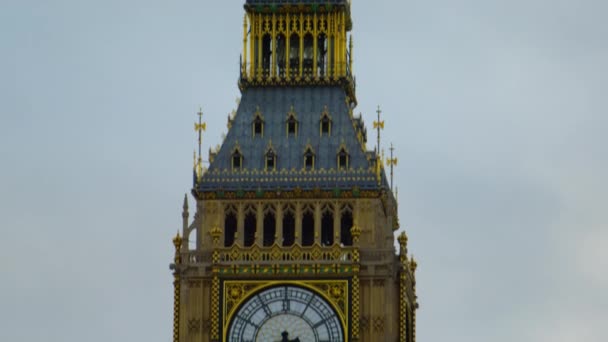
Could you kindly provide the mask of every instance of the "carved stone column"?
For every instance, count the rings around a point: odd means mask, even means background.
[[[173,325],[173,342],[179,342],[180,319],[181,289],[181,268],[182,260],[180,251],[182,244],[182,239],[178,233],[173,240],[173,242],[175,249],[174,264],[170,267],[175,271],[173,272],[174,278],[174,302]]]
[[[360,338],[360,329],[359,325],[360,317],[360,290],[359,275],[360,263],[359,240],[361,230],[355,223],[351,229],[351,233],[353,240],[353,271],[354,273],[352,281],[352,326],[351,341],[358,342]]]
[[[220,342],[220,327],[219,316],[220,304],[219,299],[220,295],[219,274],[219,268],[220,254],[218,249],[221,235],[222,235],[222,230],[216,226],[210,232],[213,241],[212,264],[213,262],[212,273],[213,273],[211,295],[211,318],[212,322],[211,331],[211,342]]]

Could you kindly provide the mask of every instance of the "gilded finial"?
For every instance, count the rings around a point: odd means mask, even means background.
[[[182,242],[183,240],[178,231],[176,235],[172,240],[175,248],[176,254],[176,259],[182,244]]]
[[[202,174],[202,132],[206,130],[206,124],[202,120],[203,113],[201,108],[199,106],[199,111],[197,114],[199,117],[198,123],[194,124],[195,131],[198,132],[198,157],[196,161],[196,166],[197,180],[200,181]]]
[[[210,231],[209,233],[211,236],[215,245],[217,245],[219,244],[219,240],[221,236],[222,232],[221,228],[217,227],[219,226],[214,226]]]
[[[393,157],[394,148],[392,142],[389,151],[390,149],[390,158],[387,159],[386,162],[390,167],[390,174],[391,180],[390,178],[390,183],[391,191],[393,188],[393,172],[394,166],[396,166],[398,162],[398,159]]]
[[[378,130],[377,131],[377,145],[376,150],[379,155],[380,152],[380,135],[381,135],[380,131],[384,129],[384,121],[380,121],[380,116],[382,112],[379,105],[376,112],[377,114],[377,121],[373,121],[373,127]]]
[[[414,256],[412,254],[410,261],[410,270],[413,272],[415,272],[417,268],[418,265],[415,259],[414,260]]]
[[[398,238],[398,241],[402,250],[403,250],[406,248],[408,240],[408,238],[405,232],[405,231],[401,233]]]

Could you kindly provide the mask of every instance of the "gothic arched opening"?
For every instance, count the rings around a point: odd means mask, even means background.
[[[285,71],[286,63],[285,65],[286,57],[286,39],[283,34],[279,34],[276,38],[276,66],[277,74],[280,78],[285,76]]]
[[[273,53],[272,48],[272,39],[270,35],[269,34],[265,34],[262,39],[262,70],[263,74],[265,77],[269,76],[270,72],[272,53]]]
[[[224,223],[224,246],[229,247],[233,245],[235,241],[235,236],[237,229],[237,217],[234,211],[231,210],[226,213]]]
[[[304,76],[312,76],[313,70],[314,46],[313,47],[314,40],[312,34],[308,33],[304,37],[303,64]]]
[[[353,225],[353,219],[352,210],[349,206],[345,206],[342,211],[340,229],[341,227],[341,234],[340,241],[342,245],[348,246],[352,245],[352,238],[351,229]]]
[[[312,209],[308,208],[308,210],[304,211],[302,218],[302,246],[311,246],[314,242],[314,217]]]
[[[333,245],[334,241],[334,218],[333,211],[328,206],[324,208],[322,215],[321,224],[321,241],[322,245],[328,246]]]
[[[283,241],[282,246],[292,246],[295,241],[295,216],[293,210],[286,206],[283,216]]]
[[[289,59],[290,75],[294,75],[294,76],[299,74],[299,69],[300,47],[300,39],[299,35],[294,33],[290,38],[290,48]]]
[[[269,208],[267,212],[264,214],[263,227],[263,246],[270,246],[274,244],[276,232],[276,221],[274,212]]]
[[[244,227],[244,246],[247,247],[252,246],[255,242],[256,228],[257,220],[255,212],[252,208],[251,211],[247,211],[245,216]]]
[[[318,36],[317,45],[317,71],[316,69],[317,76],[323,77],[325,76],[327,67],[326,62],[326,57],[328,48],[327,43],[327,36],[323,33]]]

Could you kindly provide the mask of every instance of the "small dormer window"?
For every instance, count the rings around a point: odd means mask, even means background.
[[[266,171],[275,171],[276,169],[276,160],[277,158],[275,152],[271,149],[269,150],[268,150],[265,156],[265,165]]]
[[[253,136],[256,137],[263,137],[263,121],[258,117],[257,116],[253,123]]]
[[[325,135],[329,136],[331,133],[331,122],[328,117],[324,116],[321,120],[321,136]]]
[[[343,170],[343,169],[347,169],[349,164],[349,156],[347,152],[344,147],[342,147],[337,155],[338,169]]]
[[[331,125],[332,121],[326,106],[320,118],[320,136],[324,136],[324,135],[328,136],[331,135]]]
[[[288,135],[292,136],[296,136],[297,134],[297,122],[295,119],[291,118],[290,119],[287,124],[287,127]]]
[[[288,114],[287,115],[286,124],[287,136],[289,137],[293,136],[294,137],[298,135],[298,129],[299,124],[297,119],[296,114],[292,106]]]
[[[239,170],[242,168],[243,162],[243,157],[239,150],[237,149],[233,152],[232,157],[232,169],[235,170]]]
[[[312,148],[307,148],[307,149],[304,155],[304,166],[305,170],[310,170],[314,169],[315,161],[315,156],[312,150]]]
[[[254,118],[252,124],[252,135],[254,138],[257,137],[263,137],[264,133],[264,119],[259,109],[259,107],[254,114]]]

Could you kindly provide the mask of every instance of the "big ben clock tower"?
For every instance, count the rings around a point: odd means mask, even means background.
[[[200,144],[205,125],[200,112],[196,126],[199,136],[199,152],[195,162],[192,194],[196,201],[194,218],[190,220],[188,201],[184,199],[182,232],[174,238],[175,256],[172,267],[174,278],[174,342],[233,341],[415,341],[415,316],[418,305],[415,290],[416,261],[407,255],[407,238],[404,232],[397,239],[399,250],[395,251],[395,231],[399,228],[396,200],[385,172],[379,146],[367,149],[367,131],[361,116],[352,114],[357,102],[353,73],[353,47],[350,35],[352,24],[349,0],[246,0],[239,85],[242,95],[238,108],[228,119],[228,132],[220,147],[209,151],[208,168],[203,168]],[[379,133],[384,124],[378,110],[378,120],[373,123]],[[385,162],[392,167],[397,161],[391,157]]]

